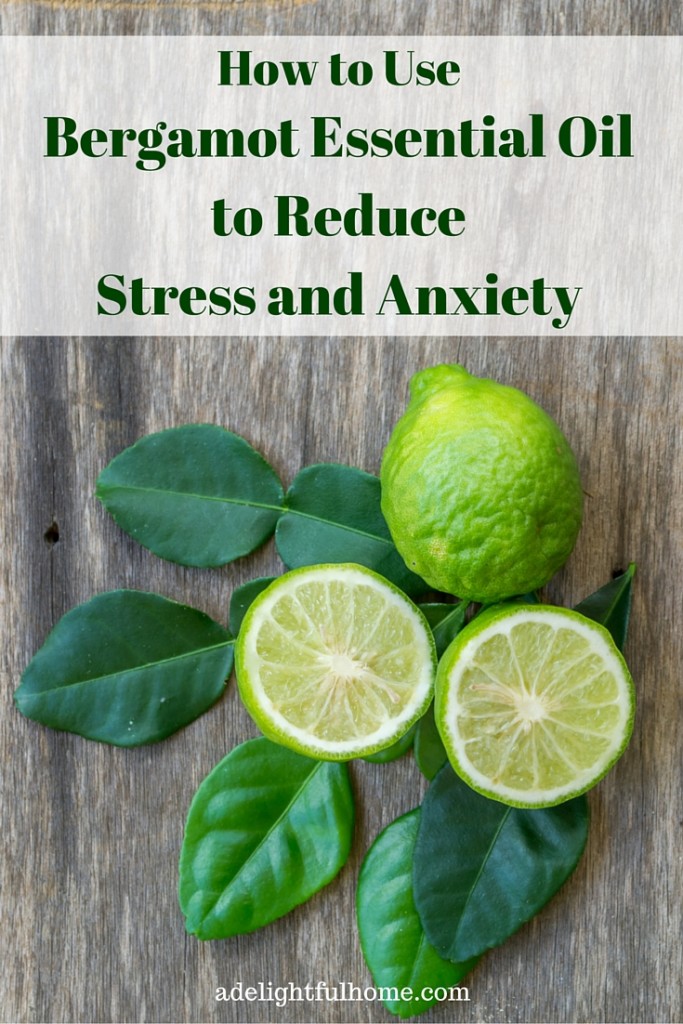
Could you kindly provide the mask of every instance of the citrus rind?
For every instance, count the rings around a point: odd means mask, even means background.
[[[442,365],[422,370],[411,379],[411,401],[394,428],[381,458],[381,508],[395,545],[407,566],[434,589],[486,605],[539,589],[562,567],[573,549],[582,521],[583,495],[577,462],[568,442],[555,421],[524,392],[488,379],[474,377],[458,365]]]

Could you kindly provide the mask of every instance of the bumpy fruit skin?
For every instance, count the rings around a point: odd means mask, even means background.
[[[574,546],[582,521],[583,497],[577,464],[569,444],[555,422],[523,392],[487,379],[474,377],[458,365],[442,365],[422,370],[410,380],[411,400],[404,416],[398,421],[384,453],[381,470],[382,509],[395,544],[407,565],[433,588],[477,602],[490,603],[541,588],[565,562]]]

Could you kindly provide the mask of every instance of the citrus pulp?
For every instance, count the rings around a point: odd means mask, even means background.
[[[436,665],[434,640],[422,613],[401,591],[372,571],[353,563],[298,568],[278,578],[255,599],[246,614],[236,643],[236,674],[241,697],[258,726],[269,738],[306,755],[323,760],[346,760],[371,754],[396,742],[426,710],[431,698]]]
[[[586,791],[602,778],[624,751],[632,731],[635,703],[634,687],[628,669],[609,632],[595,622],[571,610],[547,606],[509,604],[490,609],[476,617],[453,641],[441,660],[436,680],[435,720],[453,768],[473,788],[484,795],[510,805],[530,808],[552,806]]]

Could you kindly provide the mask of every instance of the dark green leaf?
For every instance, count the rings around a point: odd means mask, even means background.
[[[414,755],[420,771],[429,779],[433,778],[448,758],[436,727],[432,704],[429,709],[417,725],[414,743]],[[442,655],[451,642],[464,626],[468,601],[462,601],[456,604],[433,603],[420,605],[434,636],[438,657]]]
[[[422,594],[428,589],[425,583],[408,569],[395,548],[380,508],[380,482],[378,478],[355,468],[333,464],[318,464],[304,469],[298,474],[288,492],[285,501],[287,511],[277,523],[276,544],[282,560],[290,568],[322,563],[353,562],[366,566],[393,582],[410,595]]]
[[[455,774],[449,764],[444,766],[431,784],[424,801],[414,860],[415,902],[428,939],[443,957],[461,962],[503,942],[543,907],[574,869],[584,849],[588,830],[588,807],[585,795],[550,808],[535,811],[513,808],[478,795]]]
[[[459,965],[442,959],[426,938],[413,900],[413,855],[421,813],[419,807],[393,822],[380,834],[366,856],[360,871],[357,890],[357,915],[362,950],[376,986],[384,990],[384,1002],[390,1012],[403,1018],[419,1014],[437,1002],[436,998],[421,995],[424,989],[453,988],[474,967],[477,957]]]
[[[421,602],[419,606],[432,630],[456,609],[459,608],[459,604],[451,602],[446,603],[436,602]]]
[[[405,755],[413,744],[418,723],[415,723],[400,739],[390,746],[363,758],[366,762],[383,764],[391,762]]]
[[[447,754],[436,726],[434,715],[434,707],[432,703],[422,719],[418,722],[414,745],[414,754],[417,765],[424,776],[429,780],[433,779],[447,760]]]
[[[537,604],[541,603],[537,592],[533,591],[522,595],[517,596],[511,599],[512,603],[518,603],[526,605],[529,604]]]
[[[230,629],[234,637],[238,635],[244,617],[249,607],[254,600],[277,577],[265,577],[252,580],[234,590],[230,603],[229,616]]]
[[[625,572],[576,605],[575,610],[603,625],[611,634],[618,648],[623,651],[627,636],[631,604],[632,583],[636,568],[635,564],[631,563]]]
[[[87,738],[126,747],[159,741],[192,721],[209,708],[222,694],[233,661],[233,641],[225,629],[201,612],[153,594],[126,590],[104,593],[70,611],[59,621],[27,668],[14,698],[21,713],[47,726],[80,734]]]
[[[337,874],[349,854],[353,822],[353,802],[346,764],[312,761],[262,737],[242,743],[217,765],[198,788],[189,811],[180,861],[180,904],[185,915],[187,930],[201,939],[217,939],[252,931],[277,919],[313,895]]]
[[[442,655],[451,642],[464,626],[465,620],[465,615],[469,602],[463,601],[456,604],[437,603],[421,604],[420,608],[425,616],[432,631],[435,641],[438,658]]]
[[[159,556],[182,564],[203,567],[222,565],[254,550],[272,534],[281,511],[283,490],[273,468],[242,438],[216,425],[186,425],[147,436],[120,454],[103,470],[98,479],[96,494],[121,528],[141,544]]]

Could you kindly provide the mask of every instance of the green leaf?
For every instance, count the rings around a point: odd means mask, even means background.
[[[334,464],[318,464],[303,469],[296,477],[285,498],[286,512],[277,523],[276,544],[283,562],[290,568],[322,563],[354,562],[370,568],[394,583],[410,595],[422,594],[429,588],[422,580],[408,569],[394,546],[380,507],[380,482],[378,478],[353,467]]]
[[[627,570],[576,605],[575,610],[605,626],[611,634],[619,649],[623,650],[627,637],[631,605],[632,583],[636,569],[635,563],[631,563]]]
[[[447,753],[436,726],[434,714],[434,707],[433,702],[418,723],[414,744],[414,756],[419,769],[427,779],[432,780],[447,760]]]
[[[449,765],[445,765],[431,784],[425,798],[415,852],[413,879],[416,905],[428,939],[443,957],[461,962],[503,942],[546,904],[573,871],[585,847],[588,830],[588,807],[585,795],[548,809],[536,810],[513,808],[478,795],[457,776]]]
[[[15,695],[16,705],[25,716],[51,727],[115,745],[128,747],[159,741],[197,718],[221,696],[233,663],[233,642],[226,630],[203,613],[156,595],[137,591],[121,590],[104,593],[73,609],[59,621],[25,671]]]
[[[417,725],[414,743],[414,754],[417,765],[424,776],[431,780],[447,760],[447,755],[436,726],[432,704]],[[469,602],[465,600],[455,604],[440,603],[422,604],[420,606],[432,630],[436,645],[437,654],[440,658],[451,642],[464,626],[466,612]]]
[[[440,657],[465,624],[465,615],[469,602],[465,600],[456,604],[446,603],[432,603],[420,604],[420,608],[425,616],[432,631],[436,644],[437,656]]]
[[[186,565],[205,567],[221,565],[253,551],[272,534],[281,511],[284,490],[272,467],[244,439],[218,426],[205,424],[182,426],[146,436],[112,460],[98,478],[96,495],[123,530],[158,556]]]
[[[239,745],[213,769],[198,788],[190,807],[181,854],[179,896],[188,931],[201,939],[218,939],[255,930],[279,918],[310,897],[335,877],[347,859],[351,844],[353,821],[353,801],[346,764],[311,760],[261,737]]]
[[[389,763],[405,755],[413,744],[418,723],[415,723],[400,739],[390,746],[363,758],[364,761],[372,763]]]
[[[413,855],[421,813],[419,807],[394,821],[380,834],[367,854],[360,870],[357,891],[357,914],[362,951],[376,986],[383,990],[383,1002],[390,1012],[403,1018],[421,1013],[437,1002],[436,998],[422,994],[425,989],[453,988],[474,967],[478,958],[457,964],[441,958],[425,936],[413,899]]]
[[[250,581],[235,589],[230,602],[229,617],[229,627],[235,638],[238,634],[244,617],[250,605],[255,599],[277,577],[262,577]]]

